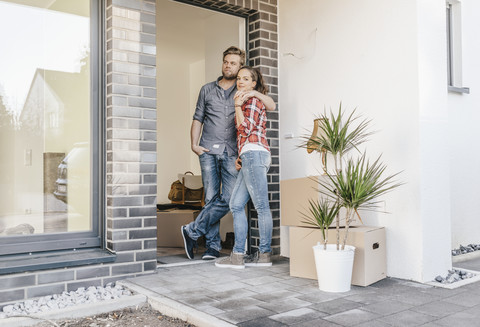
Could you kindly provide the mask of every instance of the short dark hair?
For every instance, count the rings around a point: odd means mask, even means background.
[[[235,46],[230,46],[230,47],[226,49],[223,53],[223,58],[224,60],[226,56],[230,54],[232,54],[240,56],[240,64],[242,67],[245,63],[245,51],[244,51],[239,48]]]
[[[256,83],[254,90],[255,90],[263,94],[267,94],[268,90],[268,86],[266,85],[262,75],[259,69],[249,66],[242,66],[239,71],[244,69],[249,71],[253,81],[257,82]]]

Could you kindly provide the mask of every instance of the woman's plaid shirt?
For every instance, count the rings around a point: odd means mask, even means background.
[[[242,105],[242,109],[245,119],[243,123],[237,128],[237,144],[239,154],[246,143],[253,143],[262,146],[269,151],[270,151],[266,136],[266,124],[267,120],[265,106],[258,98],[252,97]]]

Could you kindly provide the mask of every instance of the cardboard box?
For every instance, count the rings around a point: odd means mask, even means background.
[[[347,243],[356,247],[354,260],[354,264],[352,278],[352,284],[359,286],[367,286],[380,280],[386,277],[386,256],[385,227],[380,227],[358,226],[349,228]],[[316,269],[312,247],[322,240],[322,235],[320,229],[300,227],[289,227],[290,239],[290,275],[293,276],[312,279],[317,279]],[[328,235],[330,243],[336,243],[336,234],[335,229],[330,229]],[[344,230],[341,230],[341,237],[344,237]]]
[[[157,211],[157,247],[184,247],[183,238],[180,232],[180,226],[187,224],[193,221],[198,215],[200,211],[198,210],[190,210],[171,209],[163,211]]]
[[[329,183],[329,178],[325,175],[320,175],[316,176],[313,176],[301,178],[284,180],[280,181],[281,205],[281,226],[290,226],[311,227],[311,225],[301,222],[305,220],[302,213],[308,213],[309,204],[309,200],[315,200],[325,196],[318,191],[320,187],[318,181]],[[357,226],[361,224],[357,218],[350,226]],[[341,220],[339,225],[344,226],[344,220]],[[342,209],[340,217],[344,217],[343,212],[344,209]]]

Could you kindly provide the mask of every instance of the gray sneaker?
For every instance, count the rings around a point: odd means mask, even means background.
[[[236,253],[232,252],[230,256],[221,258],[216,261],[215,264],[216,267],[224,268],[243,269],[245,268],[244,261],[244,255],[240,253]]]
[[[247,256],[246,256],[244,260],[245,266],[264,267],[272,266],[271,256],[271,252],[261,253],[257,251],[253,255]]]

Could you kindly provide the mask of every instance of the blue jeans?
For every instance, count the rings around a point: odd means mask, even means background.
[[[199,157],[202,175],[202,179],[205,192],[205,205],[200,213],[195,220],[186,226],[186,231],[192,240],[196,240],[205,234],[207,248],[210,248],[219,251],[221,250],[221,239],[219,233],[220,223],[220,219],[229,212],[229,202],[238,173],[235,167],[236,156],[228,156],[226,149],[223,154],[219,155],[204,153]]]
[[[245,243],[248,231],[248,223],[245,211],[245,206],[249,199],[251,198],[258,214],[258,221],[260,237],[259,251],[262,253],[271,252],[271,245],[273,222],[269,204],[268,195],[267,172],[269,170],[271,159],[270,153],[265,151],[247,151],[241,155],[242,167],[239,173],[230,202],[230,210],[232,211],[234,219],[235,244],[233,250],[236,253],[245,253]]]

